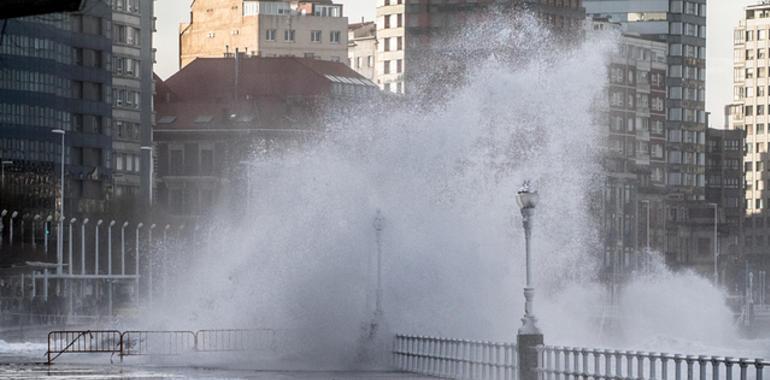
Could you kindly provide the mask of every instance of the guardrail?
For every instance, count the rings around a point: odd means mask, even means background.
[[[507,380],[513,380],[517,378],[518,358],[516,345],[509,343],[501,343],[482,341],[474,341],[444,338],[401,335],[396,335],[393,350],[394,365],[402,371],[432,376],[456,379]]]
[[[250,330],[246,329],[228,329],[223,330],[177,331],[128,331],[122,332],[114,330],[60,331],[51,331],[48,335],[48,347],[47,356],[49,365],[63,354],[94,354],[103,353],[118,354],[122,358],[128,356],[171,356],[197,352],[223,352],[275,350],[275,330],[267,329]]]
[[[123,349],[123,344],[122,335],[119,331],[111,330],[103,330],[101,331],[53,331],[48,334],[48,341],[47,360],[49,364],[64,353],[121,353]]]
[[[769,366],[770,362],[760,359],[737,358],[713,356],[673,355],[665,353],[657,353],[549,346],[538,346],[538,371],[542,380],[589,379],[637,380],[644,379],[669,380],[720,380],[723,373],[725,380],[762,380],[765,367]]]

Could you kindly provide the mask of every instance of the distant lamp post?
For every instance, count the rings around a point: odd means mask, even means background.
[[[37,248],[36,241],[36,236],[37,226],[39,225],[39,221],[43,218],[38,214],[37,214],[33,216],[32,229],[32,244],[33,248]]]
[[[13,232],[14,226],[14,220],[18,215],[18,211],[13,211],[10,218],[9,238],[9,243],[11,247],[13,247],[14,231]]]
[[[154,262],[154,251],[152,250],[153,234],[153,230],[158,226],[155,224],[151,224],[148,229],[148,235],[147,256],[148,260],[147,281],[147,292],[148,302],[152,303],[153,299],[153,274],[154,270],[153,266]]]
[[[144,225],[141,221],[136,227],[135,236],[135,280],[136,292],[135,299],[138,306],[140,299],[140,282],[139,278],[140,266],[140,232]]]
[[[125,222],[122,224],[121,231],[121,275],[125,276],[126,272],[125,271],[125,230],[127,226],[128,228],[129,222]]]
[[[373,224],[376,233],[377,255],[377,278],[376,301],[376,307],[375,312],[378,317],[383,312],[382,307],[382,248],[381,237],[385,222],[382,212],[378,208]]]
[[[516,199],[522,215],[525,235],[525,253],[526,285],[524,289],[525,303],[525,310],[522,327],[518,329],[517,341],[519,349],[519,380],[536,380],[538,376],[537,369],[538,355],[536,347],[543,344],[543,335],[537,326],[533,310],[534,289],[532,284],[531,253],[531,237],[534,214],[538,199],[538,193],[532,189],[531,184],[527,180],[518,192]]]
[[[5,167],[13,164],[13,161],[5,160],[4,160],[0,162],[1,172],[0,176],[1,178],[0,182],[1,180],[0,186],[2,186],[2,190],[6,189],[5,188]]]
[[[95,264],[94,271],[94,275],[99,275],[99,271],[100,241],[100,228],[104,222],[102,219],[99,219],[95,226],[95,246],[94,253],[95,251],[94,266]]]
[[[68,256],[68,272],[71,277],[73,274],[73,242],[73,225],[77,222],[77,218],[72,218],[69,222],[69,238],[68,245],[69,243]]]
[[[64,228],[65,214],[64,210],[65,198],[65,158],[66,160],[65,151],[65,138],[66,132],[62,129],[55,129],[50,132],[61,136],[60,177],[60,196],[61,198],[59,208],[59,220],[57,244],[57,256],[60,264],[57,268],[57,274],[61,275],[63,270],[61,263],[63,261],[64,251]]]
[[[81,224],[81,275],[85,275],[86,261],[86,247],[85,230],[86,226],[89,222],[89,218],[85,218]]]
[[[0,248],[2,247],[3,241],[4,219],[5,217],[8,213],[8,211],[4,209],[1,213],[0,211]]]
[[[43,235],[44,245],[45,256],[47,257],[49,253],[48,250],[48,244],[51,225],[51,224],[53,220],[53,215],[49,215],[46,219],[44,223]]]

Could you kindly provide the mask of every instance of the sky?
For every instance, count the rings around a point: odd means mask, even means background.
[[[722,128],[724,124],[724,106],[732,101],[732,31],[740,19],[743,7],[750,4],[756,4],[760,0],[710,0],[708,4],[707,57],[706,111],[711,113],[711,127]],[[157,32],[154,37],[154,43],[157,50],[157,62],[156,71],[164,80],[178,70],[178,24],[189,20],[189,8],[190,0],[156,0]],[[357,22],[363,17],[367,20],[374,20],[376,0],[337,0],[344,5],[344,11],[350,22]]]

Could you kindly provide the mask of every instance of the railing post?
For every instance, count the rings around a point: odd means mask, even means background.
[[[756,373],[755,380],[763,380],[763,371],[764,363],[763,359],[759,358],[755,360],[755,365]]]
[[[665,353],[661,353],[660,355],[661,361],[661,380],[668,380],[668,364],[669,354]]]
[[[735,360],[731,357],[725,357],[724,361],[725,365],[725,380],[733,380],[732,372],[733,370],[732,368],[734,363],[733,360]]]
[[[707,376],[706,369],[707,363],[709,360],[709,358],[705,356],[702,355],[698,357],[698,359],[700,380],[706,380],[706,374]]]
[[[675,372],[675,380],[681,380],[681,363],[683,359],[683,355],[676,354],[675,356],[674,354]]]
[[[697,357],[690,355],[688,355],[685,360],[686,360],[687,368],[687,380],[694,380],[693,365]]]
[[[748,359],[746,358],[740,358],[738,363],[740,368],[740,380],[747,380],[747,375]]]
[[[711,357],[712,378],[712,380],[719,380],[720,378],[719,374],[720,364],[719,358],[715,357]]]
[[[546,368],[545,367],[545,346],[541,345],[540,345],[536,347],[537,351],[537,360],[538,374],[537,379],[540,380],[544,380],[545,376],[544,376]]]

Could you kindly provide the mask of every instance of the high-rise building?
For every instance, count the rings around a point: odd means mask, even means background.
[[[113,104],[112,123],[113,155],[112,159],[113,179],[113,198],[117,205],[131,208],[149,206],[152,182],[151,178],[152,128],[154,120],[152,100],[153,96],[153,74],[154,54],[152,44],[152,34],[154,30],[153,0],[111,0],[113,10],[112,25],[112,67],[113,77],[112,100]]]
[[[768,156],[768,132],[770,108],[768,64],[768,45],[770,29],[770,4],[762,3],[746,7],[743,18],[734,31],[734,75],[733,104],[726,106],[727,125],[729,129],[742,131],[745,139],[744,176],[745,201],[744,240],[744,253],[756,259],[767,257],[766,253],[770,243],[770,214],[768,207],[770,200],[770,160]],[[770,260],[763,258],[765,265],[769,264]]]
[[[636,33],[668,44],[668,74],[666,81],[668,95],[665,106],[667,113],[666,127],[667,139],[667,178],[668,196],[673,201],[700,201],[705,199],[705,139],[706,131],[705,92],[706,0],[584,0],[586,11],[589,15],[607,17],[610,21],[620,23],[624,31]]]
[[[89,0],[80,12],[55,14],[4,20],[0,47],[0,156],[3,162],[3,195],[0,201],[2,208],[13,209],[26,213],[53,214],[61,200],[59,175],[61,162],[61,135],[52,133],[54,129],[64,130],[65,190],[65,213],[69,215],[104,211],[108,190],[112,183],[112,140],[110,127],[112,118],[110,61],[112,52],[111,30],[112,10],[104,1]]]
[[[521,0],[431,1],[378,0],[376,17],[378,46],[376,69],[376,83],[384,90],[396,93],[418,92],[418,83],[431,73],[442,72],[459,68],[462,64],[453,60],[451,52],[445,51],[440,39],[466,26],[479,16],[498,14],[510,15],[517,12],[529,11],[562,36],[571,37],[579,35],[585,19],[585,12],[581,4],[582,0],[572,0],[540,2]]]
[[[363,19],[361,23],[351,24],[348,29],[348,65],[358,73],[370,80],[375,81],[376,77],[375,65],[377,52],[377,35],[376,24],[373,22],[364,22]]]
[[[250,55],[269,57],[291,56],[343,62],[347,60],[347,35],[348,25],[347,18],[343,16],[343,6],[328,0],[196,0],[192,2],[190,22],[180,25],[180,68],[186,66],[196,58],[217,58],[233,54],[237,51]]]
[[[656,222],[665,217],[665,153],[666,145],[664,100],[666,95],[665,90],[667,44],[630,34],[623,34],[620,52],[613,56],[608,69],[609,75],[608,93],[609,107],[606,115],[607,135],[607,146],[604,162],[606,177],[599,210],[605,249],[604,264],[606,276],[618,276],[636,269],[645,264],[649,250],[663,250],[665,242],[665,224]],[[593,20],[592,26],[602,27],[611,25],[605,21]]]

